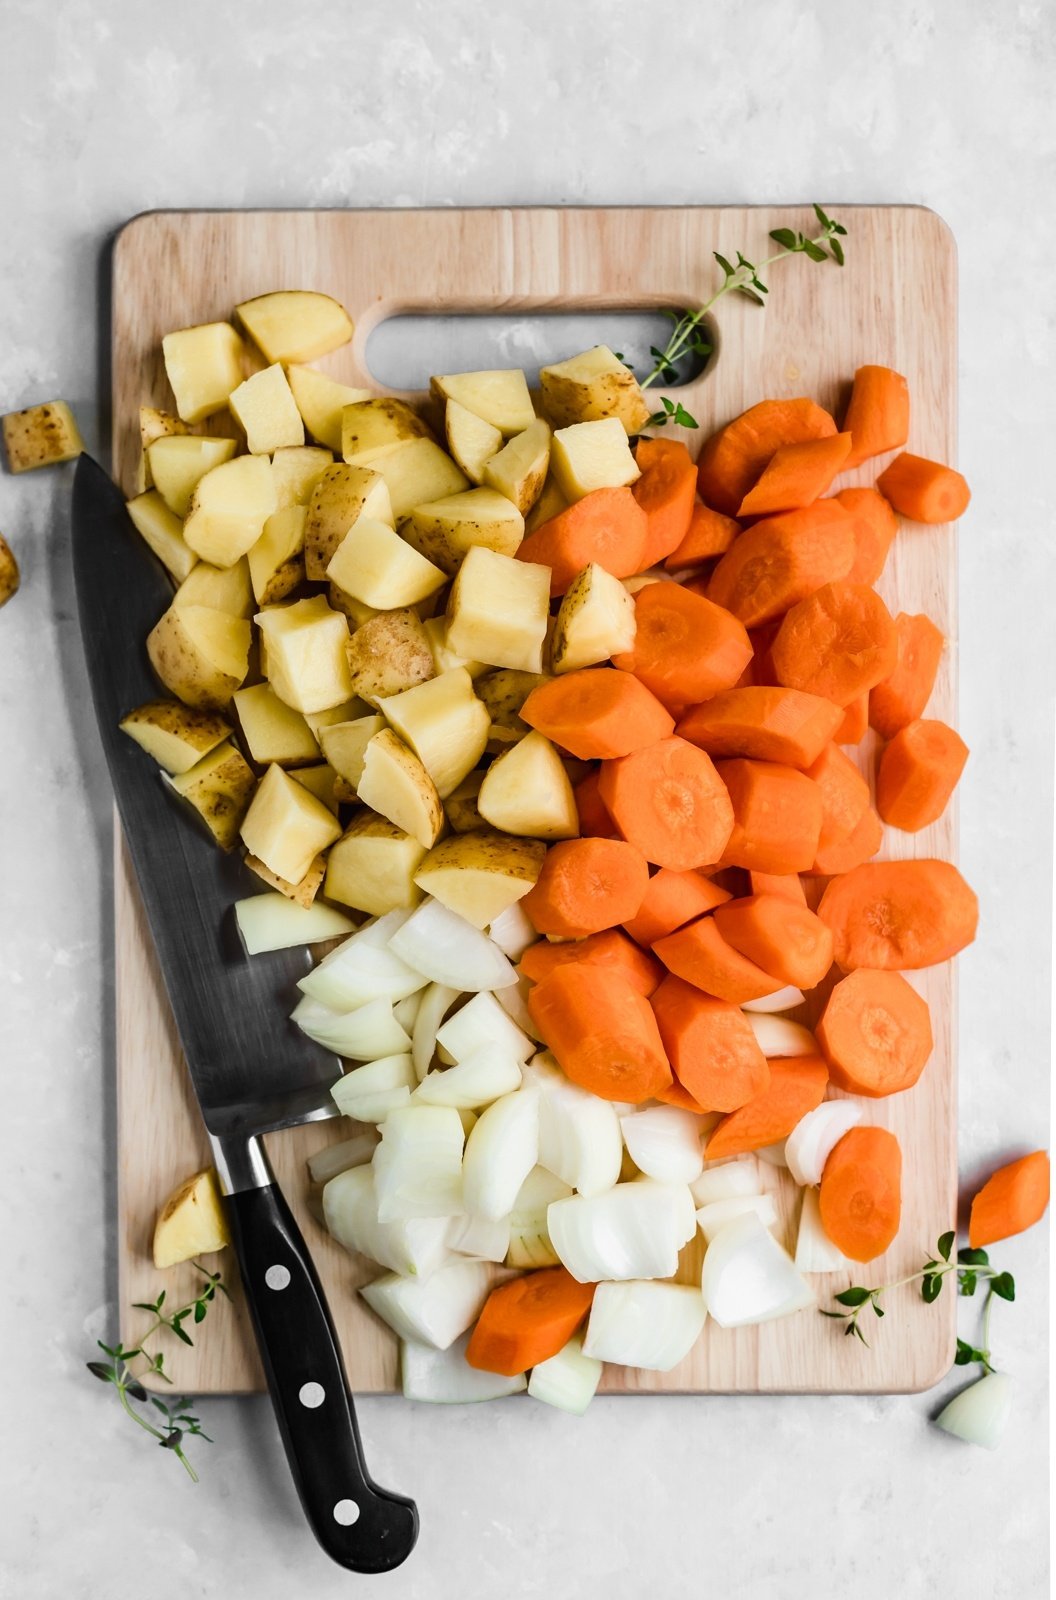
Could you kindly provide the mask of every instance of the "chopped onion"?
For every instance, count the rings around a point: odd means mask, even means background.
[[[401,1343],[401,1367],[402,1391],[405,1398],[434,1403],[464,1403],[499,1399],[525,1390],[528,1384],[524,1373],[509,1377],[471,1367],[464,1357],[469,1335],[465,1334],[444,1352],[409,1340]]]
[[[783,1016],[764,1014],[748,1014],[748,1019],[762,1052],[769,1059],[818,1055],[818,1047],[814,1034],[804,1026]]]
[[[309,945],[353,932],[355,924],[347,915],[322,902],[306,907],[299,905],[279,891],[251,896],[234,904],[237,927],[246,952],[249,956],[269,951]]]
[[[412,1104],[390,1112],[382,1128],[381,1141],[373,1156],[378,1217],[381,1222],[400,1221],[413,1217],[450,1217],[462,1210],[462,1163],[464,1131],[457,1111],[449,1107]]]
[[[382,1122],[391,1111],[407,1104],[415,1081],[411,1055],[398,1053],[356,1068],[342,1076],[331,1088],[331,1095],[341,1112],[355,1120],[367,1122]]]
[[[447,1237],[448,1247],[460,1254],[482,1260],[496,1263],[505,1261],[509,1250],[511,1234],[509,1218],[505,1218],[489,1221],[464,1216],[451,1216]]]
[[[534,1042],[517,1027],[492,993],[482,992],[476,994],[440,1027],[437,1033],[437,1045],[448,1051],[457,1063],[487,1047],[513,1057],[521,1064],[536,1052]]]
[[[532,986],[528,979],[519,977],[516,983],[494,992],[499,1003],[518,1027],[538,1044],[543,1043],[541,1035],[530,1013],[527,1002],[527,996]]]
[[[549,1052],[541,1052],[524,1068],[524,1082],[535,1085],[541,1093],[539,1140],[539,1163],[583,1195],[597,1195],[613,1187],[618,1181],[622,1164],[623,1142],[616,1107],[570,1082]]]
[[[717,1234],[705,1253],[702,1275],[702,1292],[709,1313],[721,1327],[738,1327],[777,1318],[815,1304],[813,1292],[797,1270],[790,1257],[754,1212],[729,1221]]]
[[[697,1287],[656,1281],[600,1282],[595,1291],[583,1349],[600,1360],[643,1369],[668,1372],[686,1357],[700,1335],[707,1315],[703,1295]]]
[[[339,1173],[370,1162],[379,1139],[375,1128],[367,1128],[350,1138],[325,1146],[308,1158],[307,1164],[312,1182],[322,1186]]]
[[[661,1105],[632,1112],[620,1118],[620,1124],[628,1153],[641,1172],[660,1181],[676,1183],[690,1183],[701,1175],[703,1164],[701,1136],[701,1119],[693,1113],[677,1107]]]
[[[322,1192],[322,1206],[325,1225],[330,1233],[343,1247],[403,1276],[426,1277],[450,1258],[446,1243],[448,1220],[443,1218],[416,1218],[402,1222],[380,1223],[378,1219],[373,1169],[369,1164],[342,1172],[327,1183]]]
[[[397,1021],[409,1036],[413,1036],[414,1027],[420,1007],[424,990],[419,990],[395,1003],[393,1007],[393,1013]]]
[[[708,1203],[696,1211],[696,1220],[707,1243],[711,1243],[720,1230],[736,1218],[751,1213],[757,1216],[767,1228],[774,1226],[777,1221],[777,1211],[773,1197],[767,1194],[733,1196]]]
[[[572,1194],[572,1188],[541,1165],[537,1165],[526,1177],[515,1199],[508,1221],[507,1265],[518,1268],[541,1267],[559,1264],[550,1238],[547,1223],[548,1207],[556,1200],[567,1198]]]
[[[769,1165],[784,1169],[788,1167],[785,1153],[784,1140],[779,1142],[756,1149],[754,1153],[758,1158]]]
[[[575,1334],[557,1354],[533,1367],[528,1383],[528,1393],[532,1397],[573,1415],[582,1415],[595,1395],[603,1370],[602,1361],[584,1353],[582,1336]]]
[[[796,1183],[804,1186],[820,1184],[825,1164],[833,1148],[846,1132],[860,1122],[862,1113],[858,1105],[848,1100],[833,1100],[823,1102],[803,1117],[785,1141],[785,1154],[788,1167]]]
[[[436,1035],[446,1013],[458,998],[461,991],[442,984],[432,983],[423,992],[413,1030],[412,1053],[416,1076],[419,1081],[424,1079],[431,1065],[436,1047]]]
[[[413,1102],[466,1109],[482,1108],[518,1089],[523,1078],[520,1062],[505,1049],[486,1045],[450,1068],[428,1072],[412,1095]]]
[[[466,1138],[472,1130],[478,1120],[478,1116],[476,1112],[467,1108],[462,1107],[457,1108]]]
[[[690,1186],[692,1196],[697,1206],[702,1206],[739,1195],[757,1195],[762,1191],[758,1165],[753,1154],[728,1160],[708,1167]]]
[[[345,1013],[337,1013],[306,994],[294,1009],[292,1019],[307,1036],[343,1057],[365,1062],[410,1050],[411,1039],[395,1018],[392,1002],[386,999],[374,1000]]]
[[[348,1011],[380,998],[395,1002],[422,988],[427,980],[424,976],[414,971],[387,948],[387,939],[400,928],[408,912],[394,912],[365,925],[322,960],[298,985],[303,992],[338,1011]]]
[[[433,1346],[440,1350],[446,1349],[475,1322],[490,1290],[491,1272],[486,1263],[473,1261],[457,1261],[440,1267],[426,1279],[405,1278],[393,1273],[363,1286],[359,1290],[362,1297],[381,1318],[402,1338]]]
[[[647,1179],[618,1184],[603,1194],[590,1197],[576,1195],[550,1204],[547,1220],[552,1246],[565,1268],[580,1282],[639,1279],[669,1278],[677,1271],[679,1250],[695,1229],[691,1195],[686,1185],[663,1184]],[[688,1205],[691,1224],[690,1235],[685,1233],[685,1218]]]
[[[463,1164],[463,1206],[468,1215],[486,1220],[495,1220],[509,1214],[525,1178],[537,1163],[539,1144],[539,1092],[532,1088],[525,1088],[497,1100],[481,1114],[467,1141]]]
[[[1011,1413],[1012,1397],[1012,1380],[1006,1373],[989,1372],[956,1395],[935,1419],[937,1426],[958,1438],[991,1450],[996,1449],[1003,1436]]]
[[[494,919],[488,929],[489,937],[511,961],[518,961],[528,947],[537,942],[539,936],[519,902],[514,902]]]
[[[517,974],[506,956],[482,931],[435,899],[427,898],[397,931],[389,943],[389,951],[415,970],[423,972],[426,978],[468,992],[500,989],[517,981]]]
[[[827,1273],[854,1269],[856,1264],[851,1262],[828,1237],[821,1223],[819,1197],[816,1189],[809,1187],[803,1189],[802,1205],[799,1220],[794,1263],[800,1271],[806,1273]]]
[[[786,986],[760,998],[742,1003],[741,1010],[751,1014],[761,1014],[785,1012],[796,1008],[804,1002],[805,996],[801,990],[793,986]]]

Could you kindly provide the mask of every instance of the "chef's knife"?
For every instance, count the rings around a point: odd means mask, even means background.
[[[373,1573],[393,1569],[408,1556],[417,1539],[418,1519],[414,1501],[379,1488],[366,1471],[354,1409],[326,1300],[300,1232],[275,1182],[260,1135],[336,1114],[329,1088],[341,1073],[341,1061],[304,1037],[288,1020],[295,984],[311,967],[305,948],[245,957],[234,924],[232,905],[257,883],[238,858],[218,850],[168,788],[154,762],[117,727],[122,716],[159,693],[145,653],[145,637],[172,600],[170,579],[135,531],[119,492],[96,462],[82,455],[76,470],[73,499],[73,558],[83,643],[99,727],[121,819],[192,1081],[212,1145],[246,1295],[289,1462],[308,1520],[327,1554],[350,1570]]]

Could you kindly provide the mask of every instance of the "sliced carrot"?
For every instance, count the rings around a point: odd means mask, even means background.
[[[767,973],[739,953],[724,938],[709,914],[654,943],[653,950],[670,972],[708,994],[738,1005],[774,992],[780,985]]]
[[[797,905],[806,906],[807,902],[804,886],[798,874],[776,874],[753,871],[749,874],[751,895],[775,895],[789,900]]]
[[[698,487],[705,504],[730,516],[736,516],[739,505],[776,451],[788,445],[834,435],[837,431],[833,418],[807,397],[788,400],[765,400],[747,410],[705,441],[698,462]]]
[[[622,840],[591,838],[562,841],[548,849],[539,878],[520,903],[538,933],[577,939],[619,925],[637,914],[648,884],[648,869],[642,853]]]
[[[944,812],[962,773],[969,754],[968,747],[953,728],[938,720],[918,719],[899,731],[883,750],[877,772],[877,810],[884,821],[905,832],[917,832],[939,818]]]
[[[523,540],[516,553],[521,560],[551,567],[551,595],[562,595],[577,575],[589,564],[597,564],[617,578],[629,577],[641,570],[648,531],[648,519],[628,487],[596,489],[537,528]]]
[[[718,563],[707,586],[707,597],[734,614],[749,629],[779,616],[823,586],[848,574],[855,560],[855,544],[852,517],[838,501],[826,498],[807,508],[764,519],[744,531]]]
[[[529,990],[527,1002],[533,1021],[568,1078],[602,1099],[640,1103],[671,1083],[671,1072],[649,1000],[628,984],[622,973],[611,968],[582,965],[562,965]]]
[[[573,788],[581,836],[590,836],[608,838],[619,838],[619,833],[601,799],[599,791],[599,771],[592,771]]]
[[[735,684],[752,656],[752,645],[742,624],[720,606],[674,582],[662,581],[645,586],[635,597],[636,631],[633,650],[613,656],[613,666],[636,676],[665,706],[681,706],[703,700]]]
[[[889,738],[923,714],[935,683],[945,642],[943,634],[926,615],[899,613],[895,620],[897,643],[897,661],[892,673],[869,692],[868,721],[882,737]]]
[[[694,871],[675,871],[668,868],[662,868],[651,877],[638,914],[624,925],[626,931],[638,944],[647,946],[730,899],[729,893]]]
[[[971,499],[970,489],[964,477],[954,469],[904,451],[877,479],[877,487],[898,513],[910,520],[928,524],[948,523],[956,520],[966,511]]]
[[[723,554],[728,550],[742,529],[738,521],[706,506],[699,500],[695,500],[687,533],[682,541],[664,562],[667,570],[675,572],[694,567]]]
[[[677,1082],[687,1091],[699,1107],[706,1111],[732,1111],[763,1091],[770,1081],[770,1070],[746,1015],[735,1005],[702,993],[698,988],[671,975],[663,981],[651,999],[663,1044]]]
[[[876,1098],[907,1090],[917,1082],[934,1048],[929,1007],[900,973],[860,968],[845,977],[831,990],[815,1034],[829,1064],[831,1081],[844,1091]]]
[[[646,997],[652,994],[665,974],[659,962],[618,929],[611,928],[580,939],[549,943],[543,940],[526,950],[521,959],[519,969],[522,975],[534,983],[540,982],[552,972],[563,966],[598,966],[618,971],[630,986]]]
[[[672,734],[675,719],[637,677],[602,666],[572,672],[535,687],[527,697],[520,711],[521,719],[574,756],[583,759],[620,757]]]
[[[685,539],[690,527],[696,495],[696,467],[684,443],[669,439],[644,437],[639,439],[634,457],[642,475],[632,486],[632,495],[647,517],[647,535],[638,570],[644,571],[671,555]]]
[[[808,769],[832,740],[841,720],[841,710],[826,699],[784,687],[752,686],[727,690],[694,707],[678,724],[677,733],[713,756],[754,758]]]
[[[885,1128],[855,1126],[837,1142],[825,1165],[819,1192],[820,1219],[827,1237],[850,1259],[864,1263],[883,1253],[897,1237],[901,1216],[901,1148],[895,1135]]]
[[[846,578],[858,583],[875,584],[881,576],[889,551],[898,530],[898,523],[890,504],[876,489],[858,487],[841,490],[835,498],[851,516],[855,543],[855,560]]]
[[[847,873],[871,860],[879,850],[883,842],[883,825],[875,810],[869,805],[856,827],[845,837],[830,839],[823,844],[819,841],[819,847],[810,872],[815,875],[834,876]]]
[[[762,1148],[786,1138],[802,1118],[822,1102],[828,1080],[827,1065],[820,1056],[769,1059],[770,1081],[766,1088],[720,1120],[706,1143],[705,1154],[707,1160],[738,1155]]]
[[[743,955],[772,976],[778,985],[793,985],[806,991],[820,983],[832,965],[833,945],[831,930],[810,910],[783,896],[753,895],[746,898],[732,900],[716,909],[714,920],[724,939]]]
[[[851,435],[846,432],[784,446],[775,452],[754,485],[741,502],[737,515],[741,517],[769,516],[780,512],[805,508],[827,493],[834,479],[844,467],[851,448]]]
[[[1022,1232],[1040,1220],[1048,1206],[1050,1189],[1050,1163],[1046,1151],[1038,1150],[997,1170],[976,1194],[972,1202],[969,1226],[969,1243],[972,1248],[979,1248]]]
[[[779,682],[831,700],[844,707],[890,675],[897,662],[897,635],[894,622],[880,597],[869,587],[844,580],[828,583],[792,608],[785,616],[772,647],[772,659]]]
[[[841,844],[852,835],[870,806],[869,785],[849,757],[836,744],[829,744],[806,772],[819,787],[822,807],[822,823],[817,855],[824,855],[830,846]]]
[[[821,795],[812,780],[794,768],[769,762],[737,759],[717,762],[717,770],[730,796],[734,814],[733,829],[722,858],[723,864],[776,873],[808,871],[816,858],[822,816]]]
[[[675,1078],[671,1084],[657,1093],[654,1098],[665,1104],[669,1104],[698,1115],[706,1114],[705,1110]]]
[[[869,694],[863,694],[851,701],[843,710],[843,720],[834,736],[834,742],[840,745],[858,744],[864,736],[869,725]]]
[[[953,957],[974,940],[978,917],[978,899],[954,865],[932,858],[864,864],[831,881],[824,891],[817,913],[833,929],[836,962],[846,973],[861,967],[888,970],[911,970],[935,965]]]
[[[540,1269],[500,1285],[489,1294],[466,1347],[466,1361],[474,1368],[514,1377],[558,1353],[585,1319],[591,1307],[595,1285],[578,1283],[563,1266]]]
[[[852,435],[852,447],[844,466],[851,468],[875,456],[903,446],[908,438],[910,409],[908,385],[902,375],[887,367],[867,364],[857,370],[843,426]]]
[[[681,738],[672,737],[601,766],[599,793],[622,837],[635,845],[649,863],[681,872],[714,863],[722,857],[733,826],[733,810],[724,785],[709,756]]]

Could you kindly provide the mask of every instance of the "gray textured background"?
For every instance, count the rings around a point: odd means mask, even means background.
[[[318,6],[290,0],[245,5],[4,1],[0,6],[0,91],[6,152],[0,170],[0,411],[63,394],[96,438],[102,365],[96,315],[101,243],[129,215],[156,206],[832,201],[923,202],[941,212],[958,236],[961,266],[961,460],[975,491],[961,534],[961,726],[974,754],[960,793],[964,868],[982,898],[982,938],[961,961],[961,1153],[966,1182],[991,1158],[1042,1143],[1047,1116],[1053,678],[1051,466],[1054,10],[1039,0],[867,5],[848,0],[633,6],[611,0]],[[96,1334],[113,1325],[110,840],[108,797],[81,672],[65,545],[69,470],[0,480],[0,524],[22,561],[23,592],[0,617],[0,966],[6,995],[0,1009],[0,1214],[5,1218],[2,1594],[24,1600],[317,1595],[638,1600],[710,1593],[788,1600],[810,1593],[1031,1599],[1046,1593],[1045,1231],[1001,1248],[1021,1287],[1018,1304],[996,1310],[994,1338],[1018,1389],[1011,1437],[995,1456],[957,1444],[928,1427],[938,1399],[609,1399],[580,1422],[525,1403],[454,1414],[378,1400],[360,1407],[371,1462],[380,1480],[416,1493],[425,1529],[416,1556],[397,1576],[356,1583],[325,1564],[301,1525],[265,1402],[208,1401],[198,1489],[139,1436],[82,1368]]]

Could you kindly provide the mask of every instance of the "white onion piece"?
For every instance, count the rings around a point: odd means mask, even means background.
[[[773,1196],[766,1194],[733,1196],[708,1203],[696,1211],[696,1221],[704,1236],[706,1243],[710,1244],[721,1229],[736,1218],[750,1213],[756,1215],[768,1229],[777,1223],[777,1211]]]
[[[379,998],[395,1002],[422,988],[427,979],[414,971],[387,948],[387,940],[400,929],[409,912],[392,912],[367,924],[323,959],[298,985],[303,992],[338,1011],[348,1011]]]
[[[599,1282],[594,1295],[584,1343],[586,1353],[598,1359],[630,1367],[667,1372],[685,1358],[701,1334],[707,1314],[702,1293],[697,1287],[656,1281]]]
[[[753,1212],[728,1222],[717,1234],[705,1253],[702,1275],[702,1290],[709,1314],[721,1327],[739,1327],[781,1317],[815,1304],[814,1294],[784,1249]]]
[[[294,1009],[290,1017],[306,1035],[324,1047],[345,1058],[366,1062],[411,1050],[411,1039],[395,1018],[392,1002],[386,999],[371,1001],[349,1012],[337,1013],[306,994]]]
[[[375,1312],[402,1338],[430,1345],[440,1350],[446,1349],[475,1322],[490,1290],[491,1269],[484,1262],[458,1261],[440,1267],[426,1279],[411,1279],[392,1274],[362,1286],[358,1292]]]
[[[578,1195],[551,1203],[547,1214],[548,1229],[555,1252],[566,1269],[580,1282],[662,1278],[669,1278],[677,1271],[679,1250],[689,1236],[684,1233],[686,1205],[690,1210],[693,1231],[692,1198],[686,1185],[663,1184],[646,1179],[617,1185],[601,1195],[589,1197]]]
[[[244,947],[248,955],[312,944],[351,933],[356,924],[342,912],[322,902],[307,907],[299,905],[279,891],[252,896],[234,904],[237,927]]]
[[[471,1110],[484,1107],[518,1089],[523,1078],[520,1062],[506,1050],[486,1045],[450,1068],[428,1072],[411,1097],[414,1102]]]
[[[369,1164],[344,1171],[329,1181],[323,1189],[322,1205],[325,1224],[331,1235],[348,1251],[366,1256],[377,1264],[403,1276],[426,1277],[450,1258],[446,1245],[448,1222],[445,1218],[419,1218],[400,1223],[379,1223],[373,1171]]]
[[[799,1057],[817,1055],[819,1051],[814,1034],[804,1026],[783,1016],[767,1014],[747,1014],[747,1019],[763,1053],[768,1059]]]
[[[690,1183],[701,1175],[703,1164],[700,1118],[693,1113],[677,1107],[661,1105],[635,1111],[619,1119],[627,1151],[641,1172],[660,1181],[676,1183]]]
[[[576,1333],[557,1354],[538,1364],[532,1370],[528,1384],[528,1393],[532,1397],[573,1415],[582,1415],[588,1407],[596,1392],[603,1370],[602,1361],[584,1353],[582,1337]]]
[[[478,1120],[478,1115],[474,1110],[462,1107],[457,1108],[464,1132],[467,1138]]]
[[[445,985],[432,983],[423,992],[414,1026],[412,1042],[412,1053],[416,1076],[419,1081],[424,1080],[432,1062],[436,1046],[436,1035],[444,1017],[459,995],[460,991]]]
[[[860,1122],[862,1113],[858,1105],[848,1100],[824,1101],[803,1117],[785,1140],[785,1155],[788,1168],[797,1184],[808,1186],[820,1184],[825,1164],[833,1148],[846,1132]]]
[[[412,1038],[414,1028],[424,991],[420,989],[414,993],[395,1003],[393,1007],[393,1013],[397,1021],[407,1034]]]
[[[382,1128],[381,1141],[372,1158],[379,1222],[400,1221],[414,1217],[449,1217],[462,1211],[462,1163],[464,1132],[457,1111],[449,1107],[411,1104],[390,1112]]]
[[[500,989],[517,981],[517,974],[508,959],[486,934],[436,900],[427,898],[410,916],[390,940],[389,950],[409,967],[421,972],[430,980],[464,991],[473,992]]]
[[[528,1008],[527,997],[532,986],[529,980],[519,977],[517,983],[495,991],[495,997],[514,1023],[538,1045],[543,1043],[541,1035]]]
[[[699,1178],[693,1181],[689,1187],[696,1206],[702,1206],[739,1195],[758,1195],[762,1190],[758,1166],[753,1154],[734,1158],[706,1168]]]
[[[415,1082],[411,1057],[407,1054],[395,1054],[356,1068],[346,1073],[331,1086],[331,1095],[341,1112],[355,1120],[379,1122],[392,1110],[404,1105],[409,1101],[411,1088]]]
[[[827,1236],[821,1223],[819,1197],[816,1189],[808,1187],[803,1190],[802,1205],[799,1220],[795,1253],[795,1264],[800,1271],[806,1273],[827,1273],[857,1269],[856,1264],[850,1261]]]
[[[505,1261],[510,1247],[511,1230],[509,1218],[487,1221],[462,1215],[451,1217],[447,1237],[448,1248],[460,1254],[480,1260],[498,1263]]]
[[[996,1449],[1001,1441],[1011,1413],[1012,1397],[1012,1380],[1006,1373],[991,1371],[955,1396],[935,1419],[937,1426],[958,1438],[991,1450]]]
[[[350,1138],[325,1146],[308,1158],[307,1164],[312,1182],[323,1185],[339,1173],[370,1162],[379,1138],[374,1128],[368,1128]]]
[[[482,992],[476,994],[437,1030],[437,1045],[450,1053],[457,1064],[484,1048],[490,1047],[503,1054],[512,1056],[521,1064],[536,1052],[534,1042],[517,1027],[492,993]]]
[[[465,1334],[444,1352],[409,1340],[401,1343],[401,1373],[402,1391],[405,1398],[434,1403],[455,1404],[499,1399],[525,1390],[528,1384],[524,1374],[508,1377],[470,1367],[464,1356],[469,1335]]]
[[[525,1088],[497,1100],[482,1113],[467,1140],[463,1164],[463,1206],[468,1215],[486,1220],[495,1220],[509,1214],[524,1180],[537,1163],[539,1144],[539,1093],[534,1088]]]
[[[597,1195],[613,1187],[618,1181],[622,1164],[623,1142],[617,1112],[612,1102],[604,1101],[569,1081],[549,1052],[541,1052],[524,1068],[524,1081],[534,1085],[541,1091],[539,1163],[583,1195]]]
[[[547,1222],[548,1208],[554,1201],[570,1197],[572,1188],[541,1165],[535,1167],[526,1177],[515,1199],[508,1221],[508,1245],[505,1259],[508,1266],[518,1268],[541,1267],[558,1264],[558,1258],[550,1239]]]
[[[489,938],[513,961],[518,961],[527,949],[539,939],[537,933],[519,902],[514,902],[494,919],[488,929]]]
[[[804,1002],[805,996],[801,990],[793,986],[786,986],[760,998],[742,1003],[741,1009],[750,1014],[762,1014],[786,1012],[799,1006]]]

